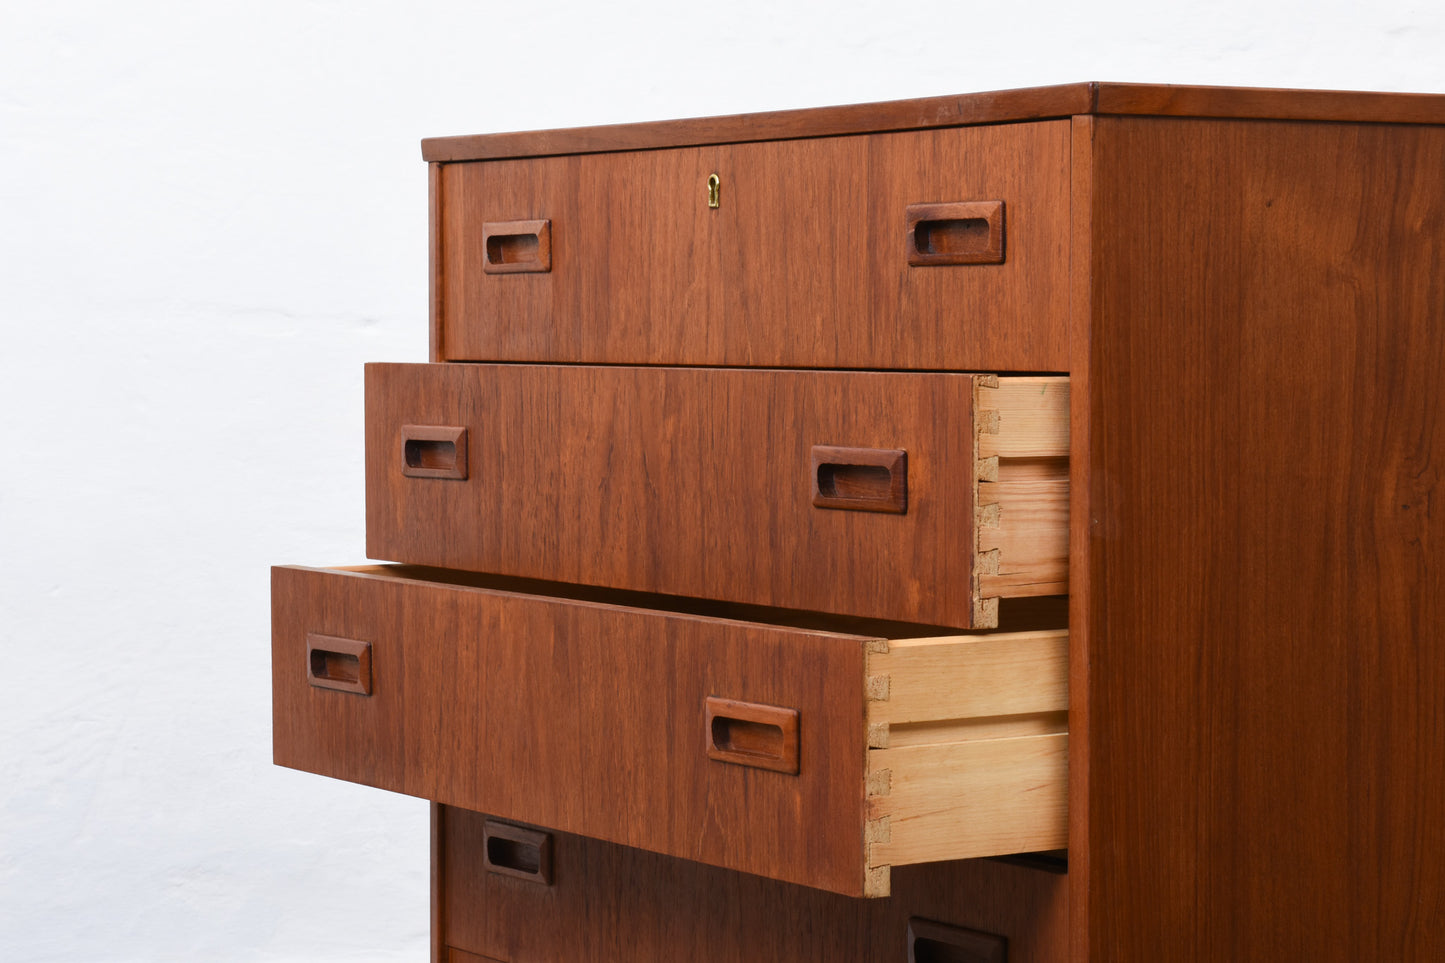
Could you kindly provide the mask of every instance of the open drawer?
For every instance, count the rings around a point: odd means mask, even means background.
[[[931,637],[926,627],[850,621],[828,629],[797,613],[779,613],[799,625],[758,622],[764,611],[477,576],[462,585],[460,573],[377,566],[360,570],[273,568],[274,754],[278,764],[435,800],[444,804],[854,896],[888,895],[891,866],[1061,848],[1066,845],[1067,634],[1059,630]],[[531,595],[539,588],[589,597]]]
[[[367,555],[374,559],[667,594],[969,628],[997,627],[999,599],[1066,595],[1068,538],[1068,378],[939,373],[469,364],[371,364],[366,369]]]

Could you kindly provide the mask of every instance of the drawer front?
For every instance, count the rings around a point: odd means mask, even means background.
[[[866,647],[861,638],[335,570],[273,569],[274,753],[279,764],[676,856],[860,895],[866,735],[861,721]],[[796,711],[796,773],[711,759],[705,702],[711,697]],[[308,677],[307,637],[319,634],[369,642],[373,655],[372,695],[315,686]],[[745,733],[718,732],[717,741],[746,746]],[[751,747],[765,760],[774,749],[765,743]]]
[[[1061,848],[1066,844],[1066,634],[1061,631],[893,640],[422,580],[409,570],[273,569],[275,762],[481,812],[853,896],[887,896],[894,868],[915,863]],[[370,648],[368,687],[323,685],[319,673],[350,678],[355,672],[316,656],[318,639],[347,639]],[[552,873],[538,858],[514,863],[510,875],[546,879]],[[503,848],[527,844],[527,836],[501,834]]]
[[[452,948],[451,963],[471,963],[478,959],[523,963],[585,960],[589,963],[673,963],[682,959],[722,963],[940,963],[1060,963],[1068,959],[1068,875],[978,859],[898,870],[892,900],[858,900],[561,833],[551,834],[553,877],[548,886],[489,871],[485,855],[486,816],[444,807],[438,810],[433,854],[443,942]]]
[[[1066,371],[1069,122],[1047,122],[652,151],[442,164],[435,180],[434,308],[439,360]],[[717,175],[716,207],[709,207],[709,177]]]
[[[1067,584],[1058,576],[993,587],[981,573],[999,568],[995,542],[975,537],[976,509],[991,484],[973,482],[978,466],[1002,463],[975,457],[974,391],[983,378],[973,375],[467,364],[367,366],[367,553],[374,559],[939,625],[996,626],[998,605],[975,605],[977,594],[1063,594]],[[1045,555],[1061,563],[1067,547],[1067,463],[1058,462],[1066,484],[1051,491],[1058,510],[1044,515],[1057,547]],[[998,534],[997,505],[985,512],[986,534]],[[1033,516],[1006,510],[1004,520]]]

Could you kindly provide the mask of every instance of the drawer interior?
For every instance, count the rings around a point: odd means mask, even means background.
[[[998,627],[998,607],[1003,599],[1063,595],[1068,593],[1069,416],[1069,378],[1059,376],[978,377],[975,398],[975,511],[974,628]]]
[[[643,609],[658,612],[746,622],[764,623],[775,626],[896,640],[945,636],[959,629],[938,624],[871,618],[832,612],[758,605],[717,599],[663,594],[600,586],[420,565],[369,563],[328,566],[328,570],[399,579],[410,582],[462,586],[500,592]],[[1067,626],[1068,598],[1062,595],[998,599],[1000,621],[993,629],[1007,633],[1061,629]]]

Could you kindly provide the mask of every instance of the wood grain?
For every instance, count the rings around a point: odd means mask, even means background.
[[[1067,458],[1070,452],[1069,435],[1070,382],[1067,377],[1018,376],[980,382],[976,400],[979,411],[978,458],[1041,459]]]
[[[886,724],[893,728],[924,722],[971,717],[992,717],[1054,711],[1068,709],[1067,668],[1067,631],[1006,633],[940,639],[932,638],[890,640],[885,648],[870,650],[866,660],[871,691],[866,716],[870,725]]]
[[[397,606],[381,605],[361,579],[334,586],[322,586],[321,576],[282,568],[271,569],[272,641],[273,762],[364,784],[400,790],[406,785],[408,762],[404,737],[402,651],[389,641],[400,637],[406,614]],[[322,635],[368,642],[371,646],[372,693],[367,696],[312,687],[307,680],[309,635]]]
[[[508,365],[368,365],[367,370],[367,555],[377,559],[941,625],[969,626],[973,507],[970,495],[972,375]],[[818,444],[908,451],[907,515],[815,509],[810,449]],[[401,424],[466,425],[471,439],[471,473],[467,481],[408,479],[399,470],[395,439]]]
[[[429,138],[421,141],[423,159],[434,162],[650,149],[983,124],[1063,118],[1094,113],[1334,121],[1445,124],[1445,95],[1162,85],[1090,82],[854,105],[565,129]]]
[[[1067,846],[1067,732],[1004,738],[972,739],[950,743],[882,748],[869,750],[870,774],[887,774],[888,792],[869,795],[869,820],[883,823],[882,832],[869,843],[869,867],[905,865],[1007,853],[1060,850]]]
[[[441,231],[443,220],[440,184],[441,180],[441,164],[429,163],[428,169],[428,359],[431,363],[444,360],[446,353],[443,341],[443,320],[445,312],[442,302],[444,290],[441,253],[442,247]],[[432,963],[445,963],[438,957]],[[438,947],[434,952],[438,954],[442,951]]]
[[[1088,621],[1088,941],[1091,958],[1115,960],[1437,960],[1445,957],[1445,657],[1445,526],[1440,500],[1445,431],[1440,385],[1445,366],[1445,181],[1445,129],[1099,118],[1093,143],[1092,342],[1087,383],[1089,575],[1082,607]]]
[[[450,945],[495,959],[513,961],[586,960],[590,963],[673,963],[678,960],[705,960],[709,963],[792,963],[815,960],[846,963],[904,962],[908,919],[917,917],[1008,937],[1009,963],[1056,963],[1066,958],[1067,880],[1065,876],[988,861],[969,861],[895,870],[894,896],[886,900],[857,900],[564,834],[555,839],[555,885],[548,889],[487,874],[480,869],[481,815],[446,809],[448,832],[440,844],[448,871],[443,889],[448,911]]]
[[[868,861],[870,869],[985,855],[1059,849],[1067,846],[1067,632],[1049,632],[890,641],[868,647]],[[867,877],[869,895],[886,895],[891,874],[874,871]]]
[[[279,764],[490,813],[495,817],[568,831],[854,895],[863,895],[864,638],[535,597],[368,574],[278,567],[273,573],[275,760]],[[798,775],[712,762],[706,754],[704,699],[714,696],[795,708],[800,715]],[[375,687],[371,698],[313,688],[305,681],[305,634],[321,631],[372,640]]]
[[[1068,588],[1068,508],[1069,486],[1067,461],[1001,461],[996,482],[980,482],[978,494],[979,525],[977,530],[979,555],[991,562],[980,570],[978,582],[980,598],[1067,594]]]
[[[1069,378],[1020,376],[978,379],[975,400],[976,456],[976,544],[978,555],[974,585],[975,627],[994,625],[999,598],[1068,594],[1069,568]]]
[[[864,104],[577,128],[428,138],[420,141],[424,160],[446,162],[682,147],[795,139],[1064,117],[1090,111],[1094,96],[1093,84],[1065,85]]]
[[[1101,83],[1096,85],[1093,113],[1108,114],[1305,121],[1445,125],[1445,96],[1434,94],[1195,86],[1183,85]]]
[[[453,948],[446,948],[447,955],[443,963],[503,963],[494,958],[481,956]]]
[[[441,287],[444,360],[1045,371],[1063,371],[1067,363],[1068,124],[1058,122],[614,154],[442,165],[437,195],[440,247],[433,274]],[[907,211],[911,204],[970,198],[1007,202],[1008,248],[1005,263],[911,268],[906,253]],[[549,274],[489,276],[480,231],[485,221],[550,218],[553,268]],[[705,206],[705,179],[718,171],[726,187],[719,210]]]
[[[1060,632],[886,640],[506,593],[355,571],[275,569],[275,662],[288,664],[322,623],[367,628],[378,666],[375,698],[387,697],[386,715],[356,716],[344,702],[355,695],[314,689],[304,675],[276,681],[276,762],[548,827],[853,895],[888,895],[889,868],[903,863],[1058,848],[1064,769],[1062,668],[1067,639]],[[1055,719],[1051,734],[1004,737],[988,725],[1010,716]],[[888,739],[893,728],[912,731],[942,723],[925,738]],[[372,611],[401,614],[383,625],[369,618]],[[732,720],[730,735],[719,738],[717,721]],[[333,726],[343,728],[350,741],[331,739]],[[950,688],[925,694],[929,679]]]
[[[1070,282],[1070,395],[1068,428],[1070,451],[1069,595],[1067,624],[1070,628],[1068,673],[1072,740],[1069,764],[1069,890],[1070,920],[1067,959],[1081,961],[1089,960],[1092,859],[1090,847],[1090,711],[1089,684],[1093,637],[1089,615],[1093,565],[1090,506],[1093,427],[1089,419],[1092,381],[1093,257],[1094,116],[1075,117],[1071,129]]]
[[[889,896],[893,867],[949,859],[1059,849],[1067,845],[1067,694],[1064,685],[1067,639],[1063,632],[878,642],[869,646],[868,673],[867,873],[865,895]]]
[[[430,963],[448,963],[448,949],[445,944],[445,936],[448,928],[445,915],[445,903],[443,889],[445,877],[445,856],[442,845],[446,832],[444,825],[445,807],[432,801],[429,805],[429,848],[430,852],[429,893],[430,929]]]

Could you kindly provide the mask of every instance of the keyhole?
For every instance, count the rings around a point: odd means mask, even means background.
[[[712,209],[716,209],[720,207],[720,176],[716,173],[712,173],[707,180],[707,187],[708,207]]]

